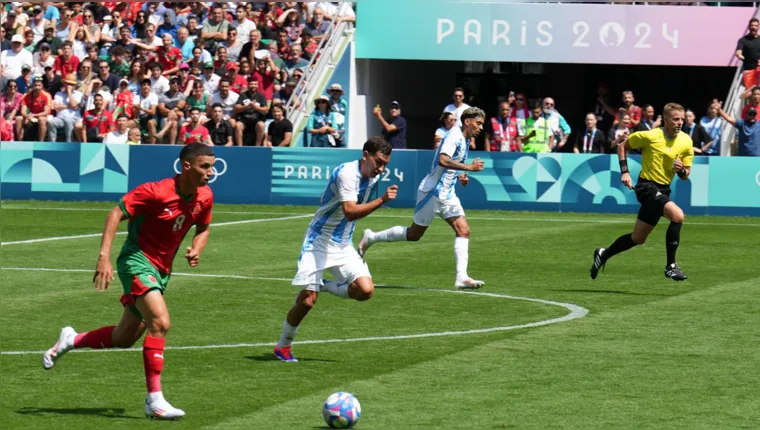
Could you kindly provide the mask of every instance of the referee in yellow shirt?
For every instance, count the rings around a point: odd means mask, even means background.
[[[671,184],[676,173],[683,181],[688,178],[694,155],[691,137],[681,131],[684,121],[685,110],[680,104],[670,103],[664,107],[664,126],[657,129],[633,133],[618,148],[619,162],[622,175],[622,183],[635,191],[637,198],[641,205],[633,232],[620,237],[608,248],[599,248],[594,251],[594,258],[590,273],[592,279],[596,279],[599,271],[611,257],[628,250],[637,245],[642,245],[663,216],[671,221],[666,236],[667,263],[665,269],[665,277],[678,281],[686,280],[687,278],[676,263],[676,253],[680,240],[680,233],[684,218],[683,210],[669,199]],[[642,169],[635,189],[627,165],[626,153],[633,149],[642,149]]]

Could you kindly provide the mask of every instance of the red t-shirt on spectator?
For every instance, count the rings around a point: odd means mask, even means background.
[[[47,106],[52,106],[52,96],[46,91],[42,90],[39,95],[40,96],[34,97],[33,92],[29,92],[24,95],[21,101],[21,105],[26,107],[30,110],[31,114],[38,114],[43,112]]]
[[[190,123],[182,127],[180,131],[179,138],[185,145],[195,143],[197,142],[202,143],[207,141],[210,135],[207,128],[203,125],[199,125],[194,129],[190,129]]]
[[[744,107],[741,114],[741,118],[746,121],[748,119],[747,117],[747,113],[750,108],[755,108],[756,110],[758,109],[758,105],[755,105],[750,103]]]
[[[254,78],[258,80],[259,84],[259,92],[263,94],[267,100],[272,100],[273,96],[275,78],[274,78],[268,73],[264,75],[260,74],[257,69],[253,74]]]
[[[163,66],[165,71],[177,67],[177,59],[182,59],[182,53],[179,49],[175,47],[171,47],[168,52],[165,52],[164,46],[157,46],[157,58],[159,62]]]
[[[54,71],[59,72],[65,78],[69,74],[76,73],[80,62],[79,58],[72,54],[68,61],[65,61],[62,55],[56,57],[54,64]]]
[[[248,87],[248,83],[247,79],[239,74],[237,74],[234,83],[233,81],[230,90],[238,94],[242,94],[243,92],[247,91]]]
[[[631,129],[636,128],[632,121],[636,121],[640,122],[642,117],[642,109],[636,105],[632,105],[628,111],[631,118],[631,123],[629,124],[629,128]]]
[[[104,109],[101,115],[98,117],[96,110],[93,109],[86,112],[83,118],[83,122],[87,130],[88,129],[98,129],[98,134],[106,134],[112,130],[115,124],[112,116],[112,112]]]

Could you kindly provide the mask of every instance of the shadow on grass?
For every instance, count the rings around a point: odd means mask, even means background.
[[[650,296],[656,296],[669,297],[673,295],[668,294],[655,293],[635,292],[628,291],[608,290],[581,289],[555,289],[551,291],[559,292],[582,293],[595,293],[612,294],[627,295]]]
[[[281,361],[272,354],[264,354],[259,356],[246,356],[245,358],[249,360],[266,362],[269,361]],[[308,358],[298,357],[298,362],[322,362],[329,363],[336,362],[336,360],[322,359]]]
[[[121,408],[51,408],[25,407],[24,408],[17,410],[16,413],[24,415],[40,416],[48,414],[69,415],[84,415],[97,416],[106,418],[129,419],[142,419],[138,417],[125,415],[125,409]]]

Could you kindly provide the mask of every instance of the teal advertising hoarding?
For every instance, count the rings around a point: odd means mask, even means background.
[[[0,195],[3,199],[76,200],[114,201],[141,183],[159,180],[177,173],[179,147],[158,145],[137,146],[65,143],[31,143],[3,142],[0,146]],[[485,160],[485,171],[470,174],[471,182],[466,188],[458,187],[457,194],[467,209],[595,212],[636,212],[639,207],[633,192],[622,185],[616,156],[606,155],[491,153],[472,152],[470,158],[479,157]],[[218,203],[317,205],[334,168],[340,164],[361,158],[363,151],[313,148],[218,147],[214,172],[210,185]],[[760,216],[760,158],[720,157],[697,157],[689,181],[674,180],[672,197],[687,214]],[[414,208],[418,184],[430,169],[434,151],[393,151],[391,162],[381,178],[377,192],[381,194],[388,185],[399,185],[399,196],[392,206]],[[635,178],[640,170],[639,156],[630,156],[629,166]]]
[[[754,7],[696,7],[592,4],[510,3],[502,1],[468,2],[445,0],[418,1],[398,0],[366,0],[358,2],[356,58],[380,59],[535,62],[559,63],[728,66],[732,60],[737,40],[744,34],[748,22],[755,12]]]

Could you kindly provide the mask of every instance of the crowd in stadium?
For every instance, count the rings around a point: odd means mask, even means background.
[[[285,146],[290,144],[293,129],[284,106],[292,97],[295,107],[300,104],[295,90],[317,53],[318,45],[338,20],[356,21],[351,3],[304,2],[7,2],[0,6],[0,131],[2,140],[65,141],[119,143],[184,143],[201,142],[225,145]],[[337,131],[325,129],[323,135],[343,139]],[[343,94],[339,87],[332,92]]]

